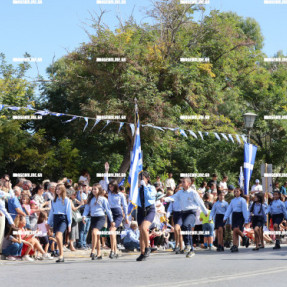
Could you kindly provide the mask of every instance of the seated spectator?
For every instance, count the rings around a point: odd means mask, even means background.
[[[42,254],[42,259],[53,259],[50,255],[44,251],[40,243],[35,237],[34,235],[27,235],[26,233],[26,229],[24,228],[26,224],[25,216],[17,216],[15,220],[15,226],[18,228],[21,233],[22,231],[21,238],[23,243],[24,243],[21,254],[22,254],[23,258],[23,260],[30,261],[35,261],[28,255],[33,255],[35,251],[37,251]],[[29,248],[32,247],[31,249]]]
[[[139,239],[140,233],[138,227],[138,225],[136,221],[132,221],[129,229],[127,230],[126,231],[123,240],[123,244],[126,250],[132,251],[135,249],[140,250],[140,246]]]
[[[21,254],[23,246],[23,243],[20,235],[14,235],[13,232],[16,231],[17,233],[17,229],[12,227],[11,227],[6,237],[4,237],[2,248],[2,253],[5,257],[6,255],[6,260],[14,261],[21,258]],[[30,250],[28,247],[27,252],[28,252],[31,250],[32,246],[30,246]]]
[[[19,198],[21,194],[21,190],[19,187],[15,187],[14,190],[14,194],[16,195],[8,200],[8,211],[13,219],[13,220],[15,219],[17,215],[26,216],[26,215],[21,206],[21,204],[18,198]]]

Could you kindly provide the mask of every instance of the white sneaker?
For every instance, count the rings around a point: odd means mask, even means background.
[[[54,259],[49,253],[45,253],[45,255],[44,253],[42,257],[45,261],[45,259],[48,260],[53,260]]]
[[[16,258],[12,256],[8,256],[7,258],[6,256],[6,260],[11,261],[16,261]]]
[[[23,261],[27,261],[32,262],[35,260],[33,259],[28,255],[24,255],[22,258]]]

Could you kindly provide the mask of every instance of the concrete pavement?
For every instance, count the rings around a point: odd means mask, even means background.
[[[5,281],[5,287],[18,285],[25,286],[64,286],[139,286],[151,287],[168,286],[256,286],[286,286],[285,280],[287,269],[287,246],[283,245],[281,250],[273,250],[271,245],[257,252],[241,247],[239,253],[231,253],[227,249],[223,254],[213,251],[199,250],[194,257],[188,259],[183,255],[176,255],[171,252],[165,251],[152,254],[146,262],[136,262],[137,253],[124,253],[118,259],[112,260],[106,257],[101,261],[91,261],[89,257],[89,251],[83,251],[75,253],[65,252],[65,263],[57,264],[53,261],[21,262],[0,261],[0,273],[1,283]]]

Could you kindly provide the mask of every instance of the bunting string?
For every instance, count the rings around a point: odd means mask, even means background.
[[[93,120],[94,124],[90,131],[91,132],[97,124],[101,121],[105,121],[106,123],[104,127],[100,130],[102,131],[111,123],[118,123],[119,125],[118,134],[124,125],[125,124],[129,125],[131,130],[132,135],[134,135],[135,129],[135,124],[126,122],[120,120],[120,121],[111,120],[107,119],[101,119],[98,117],[89,117],[70,114],[54,112],[47,110],[48,109],[42,110],[37,110],[30,104],[25,107],[19,107],[0,104],[0,111],[6,108],[13,111],[26,110],[33,111],[35,115],[47,116],[49,115],[59,117],[70,117],[70,119],[61,122],[65,124],[69,123],[77,119],[84,119],[85,123],[83,130],[83,133],[88,126],[89,120]],[[221,141],[222,137],[226,141],[233,143],[235,143],[235,138],[238,144],[247,143],[247,139],[246,135],[230,134],[221,133],[213,132],[205,132],[197,131],[198,135],[194,131],[190,130],[185,130],[178,127],[174,128],[168,127],[163,127],[155,126],[151,124],[142,124],[141,127],[146,127],[156,129],[162,131],[169,130],[175,132],[178,130],[180,135],[185,136],[183,137],[188,138],[186,131],[192,136],[196,139],[204,140],[204,135],[208,137],[213,134],[217,140]]]

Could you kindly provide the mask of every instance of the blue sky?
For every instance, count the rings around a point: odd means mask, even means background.
[[[57,59],[76,48],[82,43],[89,40],[83,29],[90,18],[89,12],[99,12],[101,9],[110,11],[103,20],[112,28],[117,24],[117,20],[116,15],[120,15],[123,20],[127,18],[132,12],[137,21],[147,22],[151,20],[146,18],[145,9],[152,5],[150,0],[126,0],[126,5],[98,5],[96,0],[42,0],[43,4],[39,5],[18,5],[12,4],[13,0],[0,0],[0,52],[5,53],[8,63],[13,63],[12,59],[22,57],[25,52],[30,53],[32,57],[39,57],[44,60],[37,65],[41,74],[46,78],[45,71],[46,67],[51,63],[54,56]],[[210,4],[206,6],[207,8],[207,15],[210,9],[217,9],[221,11],[232,11],[244,17],[253,17],[260,25],[265,39],[264,52],[270,57],[274,55],[278,50],[282,50],[286,55],[286,49],[287,39],[286,35],[287,19],[287,5],[277,5],[279,4],[268,5],[264,4],[264,0],[210,0]],[[32,69],[28,75],[34,78],[37,74],[36,65],[32,62]]]

